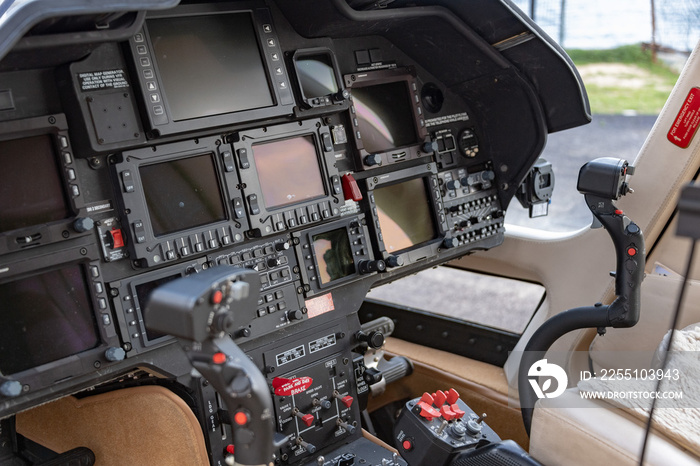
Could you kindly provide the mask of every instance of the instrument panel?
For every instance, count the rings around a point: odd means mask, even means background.
[[[160,285],[215,267],[243,267],[259,272],[261,286],[256,308],[237,312],[232,337],[269,379],[310,377],[319,382],[297,397],[308,413],[277,397],[275,403],[280,429],[302,439],[281,449],[279,458],[288,465],[311,456],[310,436],[321,450],[358,438],[359,400],[367,388],[356,353],[357,311],[369,288],[473,252],[498,246],[504,238],[504,213],[517,185],[539,154],[548,126],[532,83],[474,32],[461,36],[464,59],[483,54],[471,77],[455,83],[441,79],[454,64],[433,62],[411,52],[413,45],[376,31],[393,21],[378,15],[368,20],[336,17],[344,7],[323,5],[318,18],[310,18],[300,4],[253,1],[184,4],[168,10],[149,11],[122,39],[89,42],[81,53],[68,46],[55,57],[49,49],[32,50],[53,63],[48,68],[0,61],[0,242],[0,418],[145,368],[184,385],[192,383],[174,337],[149,330],[145,312],[151,292]],[[338,34],[316,36],[301,32],[303,21],[339,23]],[[537,116],[517,123],[495,110],[504,92],[512,97],[510,112]],[[211,404],[216,395],[200,389],[197,405]],[[212,447],[211,464],[222,463],[221,449]],[[370,24],[367,30],[350,32],[352,24]],[[322,420],[326,412],[335,414],[333,425]],[[506,133],[514,142],[507,149],[501,141]],[[511,80],[505,92],[499,79]],[[327,7],[338,9],[324,20]]]

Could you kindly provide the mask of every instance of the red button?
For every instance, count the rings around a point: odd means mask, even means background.
[[[212,357],[212,362],[215,364],[219,365],[225,363],[227,358],[225,354],[221,352],[217,352],[219,353],[215,353]]]
[[[223,295],[222,291],[218,290],[217,290],[215,291],[214,291],[211,297],[211,300],[212,304],[219,304],[221,303],[223,299]]]
[[[405,451],[410,451],[413,449],[413,445],[411,441],[407,439],[402,442],[402,445]]]
[[[623,215],[625,213],[622,210],[618,209],[616,211],[615,209],[615,214],[619,215]]]
[[[634,256],[638,253],[637,252],[636,248],[632,247],[631,247],[629,248],[628,248],[627,252],[629,256]]]
[[[230,444],[227,447],[226,445],[226,449],[225,449],[228,454],[234,455],[235,449],[234,445]]]
[[[241,426],[245,425],[249,422],[249,418],[247,414],[246,413],[242,411],[238,411],[234,416],[234,421],[237,425]]]

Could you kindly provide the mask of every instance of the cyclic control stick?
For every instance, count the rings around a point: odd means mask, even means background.
[[[626,161],[614,158],[605,157],[596,159],[584,165],[579,172],[577,188],[583,195],[597,222],[605,228],[614,243],[616,258],[615,287],[616,298],[610,305],[597,305],[572,309],[553,316],[535,331],[525,348],[519,367],[518,383],[521,411],[526,430],[529,435],[532,419],[532,414],[537,397],[528,380],[528,370],[538,361],[544,358],[546,351],[558,338],[571,331],[583,328],[598,328],[601,334],[606,327],[622,328],[635,326],[639,318],[640,308],[640,290],[645,268],[645,249],[643,235],[640,228],[612,203],[630,192],[626,179],[627,175],[632,175],[634,170]]]

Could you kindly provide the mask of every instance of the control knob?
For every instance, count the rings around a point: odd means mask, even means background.
[[[451,180],[447,182],[446,185],[449,190],[456,190],[460,188],[461,186],[460,181],[458,180]]]
[[[287,311],[286,316],[289,321],[294,321],[301,320],[303,316],[303,312],[301,310],[297,309],[298,310],[293,310]]]
[[[19,381],[11,380],[6,380],[0,384],[0,395],[10,398],[12,397],[16,397],[20,395],[22,391],[22,385]]]
[[[386,269],[386,263],[380,259],[375,260],[363,260],[359,262],[358,267],[360,274],[366,274],[374,272],[384,272]]]
[[[365,165],[370,166],[381,165],[382,161],[381,155],[377,154],[370,154],[365,157],[364,160]]]
[[[379,331],[375,330],[368,333],[364,333],[363,331],[358,331],[355,336],[358,341],[361,342],[367,343],[368,346],[375,349],[381,348],[383,345],[385,340],[384,335]]]
[[[385,261],[386,265],[391,268],[395,267],[402,266],[404,265],[404,261],[403,257],[394,255],[390,255]]]
[[[94,221],[89,217],[79,217],[73,222],[73,227],[76,232],[81,233],[94,229]]]
[[[444,239],[443,244],[444,247],[449,249],[450,248],[454,248],[458,246],[459,242],[457,238],[449,237]]]
[[[433,141],[429,139],[431,138],[426,138],[422,146],[422,151],[428,153],[433,152],[437,152],[438,148],[438,146],[437,141]]]
[[[105,350],[104,356],[108,361],[115,362],[124,360],[125,356],[125,352],[122,348],[118,347],[110,347]]]

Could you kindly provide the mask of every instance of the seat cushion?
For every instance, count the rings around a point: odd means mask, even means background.
[[[530,454],[545,465],[586,465],[591,464],[638,465],[645,431],[645,425],[622,410],[604,402],[582,399],[577,388],[566,390],[560,397],[538,400],[534,414],[531,431]],[[662,435],[651,433],[645,461],[646,465],[672,465],[680,466],[700,464],[700,458],[682,448]]]
[[[165,388],[157,386],[143,386],[118,390],[80,399],[73,397],[67,397],[32,409],[17,415],[16,427],[20,434],[60,454],[77,447],[87,447],[93,451],[100,466],[176,464],[199,466],[210,465],[202,430],[194,414],[184,401]]]

